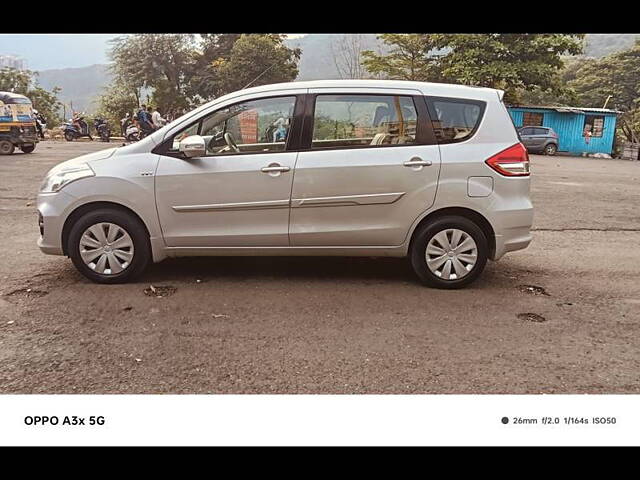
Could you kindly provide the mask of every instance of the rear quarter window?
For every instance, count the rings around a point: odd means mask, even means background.
[[[434,132],[438,143],[456,143],[470,139],[476,132],[481,121],[486,107],[486,103],[481,101],[465,99],[436,97],[425,97]]]

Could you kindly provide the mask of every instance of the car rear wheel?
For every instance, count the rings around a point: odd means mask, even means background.
[[[557,146],[554,144],[549,144],[545,147],[544,152],[547,156],[548,155],[552,156],[556,154],[557,150]]]
[[[453,216],[446,216],[424,225],[419,228],[414,235],[409,254],[412,267],[417,275],[424,284],[431,287],[446,289],[462,288],[477,279],[484,269],[488,256],[488,242],[482,230],[473,222],[465,217]]]
[[[15,149],[15,146],[11,142],[6,140],[2,140],[1,142],[0,140],[0,155],[9,155],[13,153]]]
[[[146,230],[139,220],[130,214],[116,209],[100,209],[87,213],[74,223],[70,231],[68,241],[67,250],[76,268],[86,277],[94,282],[110,284],[127,282],[143,272],[151,258],[149,240]]]

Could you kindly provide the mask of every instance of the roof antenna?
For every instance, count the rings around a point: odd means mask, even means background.
[[[266,69],[250,82],[241,89],[242,90],[247,88],[261,77],[268,71],[276,65],[275,63]]]

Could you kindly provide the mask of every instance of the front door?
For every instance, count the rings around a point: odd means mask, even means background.
[[[537,150],[541,150],[548,139],[548,131],[543,128],[533,128],[532,136],[528,138],[530,138],[530,147]]]
[[[525,127],[527,128],[522,128],[519,133],[521,139],[524,146],[529,148],[534,146],[533,143],[533,134],[534,130],[533,127]]]
[[[430,127],[423,97],[417,96],[415,91],[398,91],[379,93],[346,93],[332,89],[316,89],[310,91],[305,118],[303,145],[310,149],[300,152],[297,162],[291,200],[290,238],[292,246],[388,246],[403,244],[412,222],[434,202],[440,164],[440,154]]]
[[[293,119],[296,96],[287,96],[252,100],[225,107],[200,120],[176,135],[167,154],[161,156],[156,175],[156,202],[164,239],[168,247],[221,247],[288,246],[289,206],[296,152],[286,150]],[[200,134],[205,140],[208,152],[202,157],[184,159],[177,152],[179,140],[193,134]]]

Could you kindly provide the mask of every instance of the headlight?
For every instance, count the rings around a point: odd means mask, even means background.
[[[95,174],[91,168],[86,164],[53,172],[46,177],[40,188],[40,192],[45,193],[53,193],[57,192],[70,183],[77,180],[88,177],[95,176]]]

